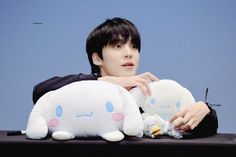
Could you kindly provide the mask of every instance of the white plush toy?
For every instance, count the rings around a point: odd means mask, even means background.
[[[195,102],[195,100],[190,91],[185,88],[175,81],[171,80],[164,79],[162,80],[150,83],[150,85],[152,92],[152,96],[144,96],[140,89],[138,87],[134,88],[130,91],[134,97],[139,107],[145,112],[142,114],[144,122],[144,134],[149,137],[154,138],[160,135],[168,135],[175,138],[181,138],[183,137],[181,132],[174,129],[174,125],[175,126],[182,122],[181,118],[176,119],[172,125],[168,122],[170,118],[184,106],[189,105]]]
[[[124,138],[124,134],[131,136],[143,137],[143,122],[142,117],[133,97],[127,90],[122,87],[107,82],[99,81],[78,81],[80,82],[75,82],[60,88],[54,91],[49,92],[44,95],[38,100],[30,114],[26,130],[27,137],[31,139],[40,139],[45,138],[48,133],[51,134],[53,139],[60,140],[68,140],[77,137],[84,137],[99,136],[108,141],[119,141]]]

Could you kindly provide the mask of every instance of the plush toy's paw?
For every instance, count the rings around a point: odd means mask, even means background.
[[[69,140],[74,138],[75,136],[68,132],[64,131],[55,131],[57,132],[53,132],[52,137],[54,140]]]
[[[156,126],[151,129],[151,134],[155,137],[161,135],[161,130],[159,126]]]
[[[155,138],[161,135],[161,131],[159,126],[155,126],[153,127],[149,130],[145,130],[144,132],[146,136],[153,138]]]
[[[124,134],[117,130],[118,131],[114,131],[106,133],[100,135],[102,138],[108,141],[114,142],[123,140],[124,138]]]
[[[144,134],[149,137],[154,138],[162,134],[161,131],[161,127],[160,127],[158,122],[157,121],[156,117],[152,116],[148,117],[144,120]]]
[[[168,135],[174,138],[179,139],[183,138],[183,137],[182,133],[178,130],[175,129],[173,125],[170,124],[168,130]]]
[[[143,131],[141,132],[137,135],[136,136],[136,137],[141,138],[143,137]]]

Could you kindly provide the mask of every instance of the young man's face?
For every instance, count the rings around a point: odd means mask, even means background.
[[[101,72],[101,76],[133,76],[135,75],[139,64],[139,60],[140,54],[137,48],[134,48],[134,47],[129,40],[127,43],[123,44],[118,44],[114,46],[107,46],[103,48],[103,60],[101,60],[100,70]]]

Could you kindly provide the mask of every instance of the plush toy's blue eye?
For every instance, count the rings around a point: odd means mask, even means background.
[[[180,102],[177,102],[176,105],[176,109],[179,110],[180,110],[181,105]]]
[[[56,115],[57,117],[61,117],[63,113],[63,110],[61,106],[59,104],[56,108]]]
[[[106,108],[107,112],[113,112],[113,106],[112,102],[108,101],[106,104]]]
[[[150,101],[151,106],[155,106],[157,104],[157,100],[154,98],[153,97]]]

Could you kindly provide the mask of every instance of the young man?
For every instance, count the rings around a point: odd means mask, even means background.
[[[128,20],[120,18],[112,18],[114,19],[109,19],[95,28],[88,36],[86,45],[86,49],[91,68],[91,74],[73,74],[62,77],[54,77],[40,83],[34,87],[33,96],[33,101],[35,103],[43,95],[49,91],[57,89],[72,82],[84,80],[99,80],[106,81],[123,86],[128,90],[137,85],[146,95],[150,95],[151,91],[149,85],[150,82],[160,80],[155,76],[148,72],[138,75],[136,73],[139,63],[141,45],[141,41],[139,32],[134,24]],[[208,136],[217,133],[218,123],[216,112],[206,103],[200,101],[183,109],[171,118],[169,122],[173,122],[177,117],[183,117],[184,121],[176,128],[183,131],[192,133],[193,136]]]

